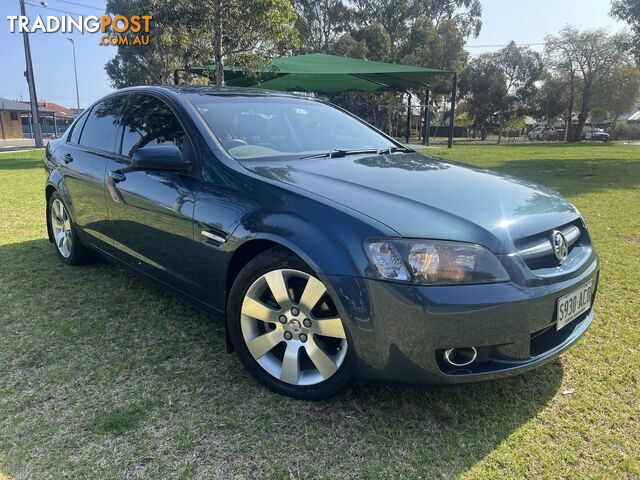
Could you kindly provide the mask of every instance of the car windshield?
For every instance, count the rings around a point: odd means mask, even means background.
[[[316,101],[280,96],[241,96],[192,94],[186,96],[198,110],[215,135],[229,153],[235,159],[294,158],[308,157],[322,158],[321,153],[331,157],[331,152],[357,150],[387,150],[397,146],[387,138],[366,125],[340,110]]]

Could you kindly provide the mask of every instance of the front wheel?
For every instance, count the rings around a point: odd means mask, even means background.
[[[272,249],[256,257],[241,270],[231,290],[227,310],[227,325],[230,339],[246,369],[263,384],[278,393],[298,398],[313,400],[329,397],[347,385],[351,379],[351,353],[348,348],[347,335],[338,311],[325,286],[301,259],[285,250]]]

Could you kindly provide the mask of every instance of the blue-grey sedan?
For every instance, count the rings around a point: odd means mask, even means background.
[[[313,99],[258,90],[181,87],[142,87],[121,90],[98,101],[81,115],[63,137],[48,144],[45,157],[48,234],[61,260],[70,265],[86,263],[99,255],[129,267],[224,319],[229,351],[235,351],[248,371],[273,391],[300,398],[317,399],[333,395],[353,380],[423,384],[460,383],[502,377],[524,371],[552,359],[576,342],[592,322],[599,267],[589,232],[577,209],[556,192],[527,181],[418,154],[345,111]]]

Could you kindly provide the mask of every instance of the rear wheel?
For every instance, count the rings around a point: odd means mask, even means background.
[[[351,378],[351,359],[345,330],[337,309],[325,286],[302,260],[285,250],[272,249],[256,257],[243,268],[231,289],[228,308],[228,329],[231,340],[243,364],[260,382],[278,393],[303,399],[321,399],[332,395],[348,384]]]
[[[48,219],[48,227],[59,258],[65,263],[69,265],[79,265],[91,262],[94,258],[93,252],[91,251],[80,242],[75,227],[64,202],[58,192],[54,192],[50,197],[47,211]]]

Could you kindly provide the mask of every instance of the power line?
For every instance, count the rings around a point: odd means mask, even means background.
[[[467,45],[464,47],[469,48],[492,48],[505,47],[509,45],[510,44],[497,44],[493,45]],[[537,43],[516,43],[517,46],[538,46],[545,45],[545,43],[543,42],[539,42]]]
[[[53,1],[75,6],[85,8],[102,12],[104,12],[104,9],[94,6],[68,0],[51,0]]]
[[[76,12],[62,10],[54,8],[47,6],[40,5],[32,3],[26,2],[26,4],[32,7],[40,8],[46,10],[53,11],[70,15],[83,16],[84,14]]]

